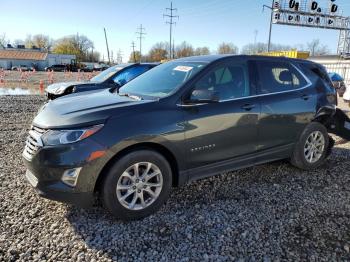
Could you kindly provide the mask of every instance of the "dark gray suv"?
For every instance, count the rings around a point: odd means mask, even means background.
[[[336,92],[324,68],[320,65],[309,61],[255,56],[202,56],[179,59],[158,66],[121,87],[119,91],[105,90],[82,96],[74,94],[51,101],[44,105],[33,121],[23,154],[27,168],[26,177],[39,194],[47,198],[83,206],[90,206],[96,194],[100,197],[105,207],[115,216],[125,220],[142,218],[158,210],[168,198],[171,187],[183,185],[187,182],[228,171],[281,159],[288,159],[296,167],[307,170],[319,167],[330,153],[334,142],[327,133],[333,133],[350,140],[350,119],[337,106]]]

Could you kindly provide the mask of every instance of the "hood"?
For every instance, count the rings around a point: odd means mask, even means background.
[[[69,87],[77,85],[90,85],[93,83],[91,82],[62,82],[60,83],[55,83],[50,85],[46,88],[46,92],[57,95],[63,94],[66,90]]]
[[[69,95],[50,101],[43,106],[33,121],[33,125],[43,128],[48,129],[66,128],[87,126],[104,123],[110,116],[117,117],[123,114],[130,113],[130,106],[152,102],[151,100],[143,100],[139,101],[128,97],[120,96],[118,94],[110,93],[109,90],[103,90],[98,92],[90,92],[84,95]]]

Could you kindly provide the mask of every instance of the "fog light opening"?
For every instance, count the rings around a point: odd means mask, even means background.
[[[62,178],[61,177],[62,182],[69,186],[74,187],[76,186],[78,178],[81,168],[80,166],[80,168],[76,168],[67,170],[63,173]]]

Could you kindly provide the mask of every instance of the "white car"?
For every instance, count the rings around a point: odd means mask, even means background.
[[[344,101],[347,103],[349,103],[349,107],[350,105],[350,87],[348,87],[347,86],[346,91],[343,96]]]

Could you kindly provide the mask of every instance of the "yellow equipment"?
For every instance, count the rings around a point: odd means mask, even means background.
[[[310,52],[300,51],[295,50],[297,49],[293,49],[289,51],[275,51],[269,52],[259,53],[259,55],[268,56],[282,56],[291,58],[308,59],[310,55]]]

